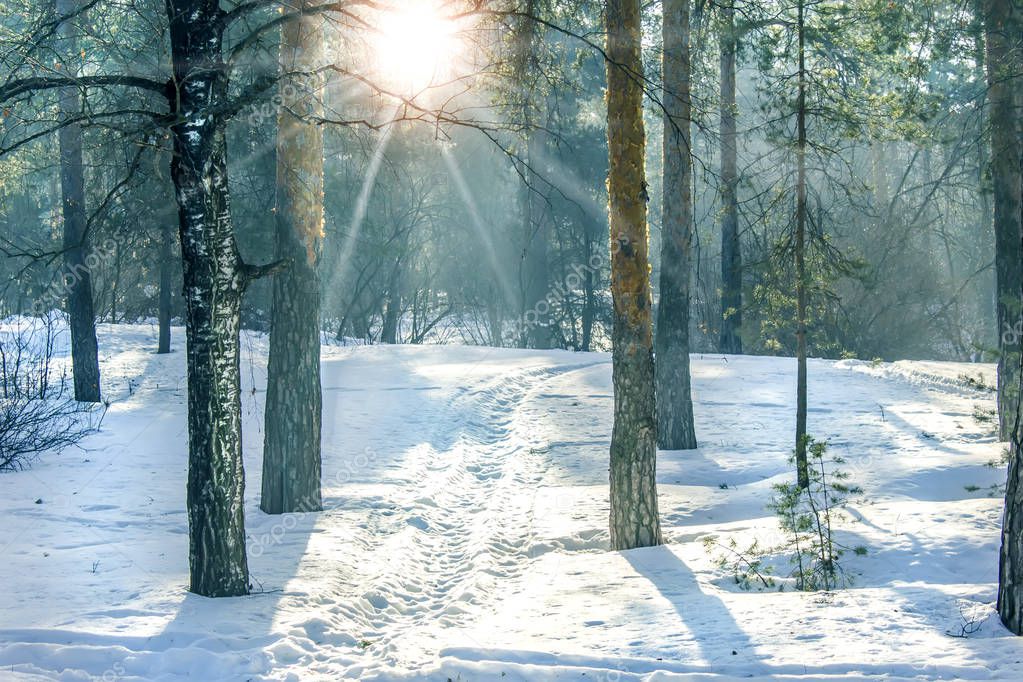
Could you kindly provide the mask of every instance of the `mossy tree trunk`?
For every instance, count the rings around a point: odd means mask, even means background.
[[[647,196],[644,165],[645,139],[642,105],[641,17],[640,0],[607,0],[607,119],[609,158],[609,216],[611,247],[611,288],[613,303],[612,355],[613,359],[614,416],[610,453],[610,535],[612,548],[617,550],[661,544],[656,482],[656,426],[647,222]]]

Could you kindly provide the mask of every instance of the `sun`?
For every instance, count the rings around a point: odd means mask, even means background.
[[[458,35],[459,29],[457,22],[444,14],[438,3],[428,0],[407,0],[383,7],[378,15],[374,48],[378,70],[388,82],[406,94],[437,86],[451,78],[461,47]]]

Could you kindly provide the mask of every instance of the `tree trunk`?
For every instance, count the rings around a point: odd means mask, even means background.
[[[656,427],[647,223],[647,196],[644,167],[645,141],[643,109],[640,0],[607,0],[607,87],[609,174],[609,223],[612,248],[611,285],[613,308],[612,355],[613,359],[614,419],[610,451],[610,547],[619,550],[662,543],[659,519],[656,483]]]
[[[665,0],[663,7],[663,102],[665,110],[663,140],[663,208],[659,299],[656,336],[656,393],[658,446],[663,449],[676,450],[697,448],[691,393],[689,342],[690,271],[693,224],[690,65],[690,0]]]
[[[320,377],[320,292],[317,272],[323,237],[323,128],[299,117],[320,115],[319,95],[307,83],[295,82],[294,95],[282,101],[278,119],[276,235],[278,259],[288,259],[291,267],[274,278],[268,381],[266,404],[261,510],[269,514],[321,510],[321,441],[322,399]],[[320,65],[321,47],[324,39],[319,14],[289,19],[282,27],[281,72],[308,71]],[[313,0],[303,0],[302,7],[314,5]]]
[[[159,330],[158,353],[163,355],[171,352],[171,346],[172,287],[174,256],[173,258],[174,236],[172,227],[169,222],[161,231],[159,278],[158,323]]]
[[[520,81],[520,115],[526,132],[524,137],[525,159],[522,170],[525,181],[518,196],[523,225],[523,245],[519,267],[520,301],[520,347],[547,349],[551,344],[550,312],[547,300],[550,286],[547,253],[547,222],[537,194],[541,179],[535,170],[541,162],[541,151],[543,144],[538,132],[532,129],[535,116],[533,100],[536,94],[529,81],[534,77],[536,25],[531,18],[536,12],[536,0],[525,0],[523,11],[527,16],[523,18],[518,29],[515,73]]]
[[[797,467],[797,479],[799,487],[806,488],[809,484],[806,449],[807,445],[807,340],[807,276],[805,262],[805,247],[807,216],[806,155],[807,140],[806,115],[805,15],[804,0],[800,0],[798,6],[798,89],[797,112],[797,193],[795,248],[796,289],[797,299],[797,403],[795,456]]]
[[[1019,338],[1020,300],[1023,295],[1023,277],[1021,273],[1021,208],[1021,157],[1023,153],[1019,112],[1015,100],[1023,58],[1023,7],[1018,0],[985,0],[985,22],[988,54],[989,104],[992,144],[992,175],[994,187],[994,215],[1000,348],[999,369],[999,398],[1000,430],[1012,440],[1007,479],[1001,538],[997,608],[1002,621],[1009,630],[1018,635],[1023,634],[1023,479],[1020,454],[1023,438],[1019,425],[1020,353]]]
[[[546,213],[537,194],[541,180],[535,170],[541,162],[540,150],[544,144],[536,132],[529,132],[527,143],[527,155],[530,168],[526,171],[532,187],[527,187],[524,192],[527,238],[525,272],[526,279],[524,317],[529,333],[529,346],[538,349],[548,349],[552,346],[551,310],[547,299],[550,289],[550,278],[547,249],[549,236],[549,228]]]
[[[91,273],[86,257],[87,229],[82,142],[82,129],[80,123],[71,123],[61,128],[58,134],[60,153],[60,171],[62,195],[64,267],[61,275],[65,289],[71,340],[72,372],[76,400],[95,403],[101,400],[100,376]],[[61,117],[67,119],[81,115],[80,91],[74,87],[61,90],[59,106]],[[59,30],[65,52],[77,65],[78,49],[73,22],[61,23]],[[76,8],[76,0],[56,0],[56,9],[58,16],[70,15]],[[77,73],[78,69],[69,63],[64,67]]]
[[[498,302],[500,294],[498,286],[491,287],[491,293],[487,307],[488,322],[490,342],[491,346],[499,348],[503,346],[503,324]]]
[[[721,263],[722,287],[719,349],[721,353],[742,354],[741,328],[742,324],[742,258],[738,227],[738,212],[737,189],[738,185],[737,152],[736,60],[737,42],[734,21],[734,4],[729,0],[721,7],[722,19],[720,58],[720,134],[722,215],[721,220]]]
[[[582,330],[581,351],[590,352],[592,344],[592,333],[596,312],[596,297],[595,286],[596,274],[592,267],[587,267],[584,273],[583,280],[584,295],[583,302],[583,309],[581,315],[581,324]],[[586,244],[587,263],[590,263],[590,256],[593,252],[588,238]]]
[[[401,307],[400,281],[401,277],[401,263],[399,258],[394,265],[389,280],[381,333],[381,343],[397,344],[397,330]]]
[[[216,111],[228,94],[227,66],[221,60],[222,30],[219,25],[220,10],[218,0],[167,0],[174,74],[172,100],[177,123],[171,128],[174,144],[171,173],[179,206],[179,227],[182,257],[187,338],[189,459],[187,498],[190,558],[190,589],[197,594],[214,597],[242,595],[249,591],[244,525],[244,476],[241,448],[241,418],[239,348],[240,304],[246,277],[236,246],[232,225],[226,155],[225,122]]]
[[[1009,142],[1019,140],[1019,118],[1016,108],[1015,95],[1020,84],[1019,69],[1019,21],[1015,14],[1020,11],[1018,0],[987,0],[986,5],[987,61],[989,88],[988,94],[992,144],[991,166],[994,194],[994,215],[998,337],[999,341],[998,384],[999,431],[1001,440],[1009,440],[1016,422],[1019,405],[1019,371],[1021,348],[1021,283],[1023,279],[1023,244],[1021,240],[1021,159],[1020,145]]]

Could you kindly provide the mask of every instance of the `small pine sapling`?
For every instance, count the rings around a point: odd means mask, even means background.
[[[861,493],[861,488],[848,484],[848,474],[833,467],[829,470],[829,465],[840,466],[845,462],[841,457],[827,455],[828,443],[807,437],[809,485],[804,489],[793,483],[778,484],[774,486],[776,494],[768,507],[777,515],[782,530],[787,536],[785,549],[791,553],[792,575],[795,579],[797,589],[805,591],[830,591],[849,581],[838,564],[847,548],[834,539],[833,524],[837,517],[837,511],[846,504],[849,496]],[[866,553],[865,547],[857,547],[852,551],[859,556]]]

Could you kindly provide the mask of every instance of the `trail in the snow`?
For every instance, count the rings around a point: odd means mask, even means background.
[[[339,585],[339,600],[332,612],[363,629],[364,660],[346,672],[363,675],[382,669],[413,669],[434,660],[436,652],[434,635],[465,622],[477,610],[495,602],[502,583],[519,575],[530,558],[529,551],[535,536],[533,515],[537,488],[547,468],[546,443],[538,442],[519,418],[520,407],[551,378],[600,363],[514,371],[491,379],[481,387],[461,392],[451,406],[461,422],[437,424],[434,432],[403,461],[402,484],[391,502],[400,513],[391,519],[392,533],[372,550],[390,558],[379,571],[354,588]],[[449,449],[437,450],[431,445],[444,429],[460,431]],[[370,547],[372,542],[359,542],[360,547]]]

